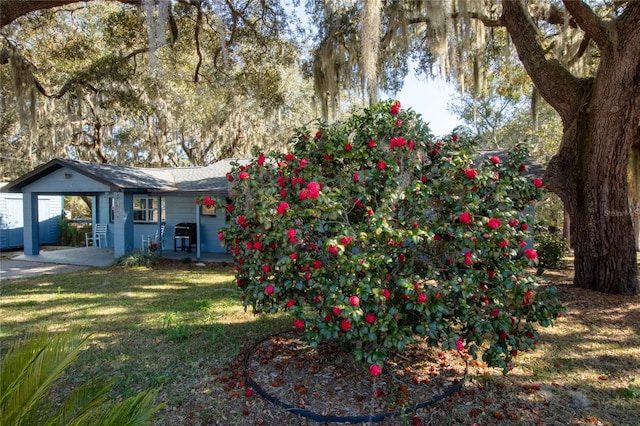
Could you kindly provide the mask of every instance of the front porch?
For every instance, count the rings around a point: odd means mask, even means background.
[[[75,265],[102,267],[111,266],[114,260],[114,249],[111,247],[80,247],[78,248],[65,248],[50,250],[43,249],[36,255],[27,255],[23,254],[14,258],[17,260]],[[159,257],[166,259],[182,260],[188,258],[194,261],[224,263],[229,263],[233,260],[228,254],[220,253],[200,252],[200,258],[197,259],[195,249],[190,253],[187,251],[173,251],[164,249]]]

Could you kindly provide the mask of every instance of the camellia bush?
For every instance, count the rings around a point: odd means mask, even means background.
[[[563,312],[553,287],[542,287],[528,269],[536,263],[537,253],[526,244],[531,238],[531,206],[543,193],[542,180],[526,177],[526,149],[517,145],[502,159],[498,157],[476,160],[474,140],[454,135],[436,142],[425,124],[413,110],[403,110],[399,102],[386,101],[352,115],[348,120],[332,125],[319,123],[315,129],[298,128],[287,154],[260,155],[247,165],[237,165],[228,176],[232,186],[232,203],[226,207],[232,218],[219,237],[233,254],[244,305],[256,312],[288,312],[294,317],[293,326],[303,332],[305,341],[312,346],[329,339],[340,341],[352,350],[356,359],[367,364],[372,375],[379,375],[387,355],[401,350],[417,336],[425,336],[432,345],[466,352],[508,372],[511,368],[511,361],[519,352],[532,350],[538,341],[538,328],[549,326]]]

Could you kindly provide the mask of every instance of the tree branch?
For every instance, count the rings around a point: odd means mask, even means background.
[[[574,76],[556,59],[547,59],[542,42],[542,36],[528,11],[524,0],[503,0],[502,4],[503,10],[502,18],[505,22],[507,29],[516,48],[520,59],[542,97],[558,112],[565,123],[571,119],[573,113],[578,110],[577,105],[580,101],[582,93],[582,88],[579,80]]]
[[[562,0],[567,10],[580,28],[586,33],[587,37],[593,40],[599,47],[601,51],[605,51],[609,49],[611,43],[607,33],[604,21],[598,17],[588,5],[581,0]]]

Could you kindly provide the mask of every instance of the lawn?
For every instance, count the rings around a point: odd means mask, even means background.
[[[76,327],[92,334],[89,345],[50,396],[55,401],[77,383],[96,376],[117,377],[114,398],[129,396],[145,388],[160,386],[159,402],[166,404],[156,425],[285,425],[318,424],[272,405],[255,393],[248,397],[242,373],[244,355],[259,339],[290,328],[291,320],[286,315],[257,316],[244,312],[230,267],[212,264],[204,267],[178,262],[147,268],[98,268],[71,274],[47,275],[36,278],[4,280],[0,283],[0,344],[3,354],[14,339],[36,330],[58,331]],[[465,387],[450,397],[430,407],[382,421],[382,425],[427,424],[538,424],[542,425],[575,424],[636,425],[640,423],[640,297],[608,296],[571,287],[568,271],[556,271],[546,274],[557,286],[568,313],[555,327],[545,330],[539,350],[518,357],[513,371],[506,376],[477,362],[472,362]],[[338,393],[339,381],[329,386],[314,381],[315,361],[310,359],[300,371],[290,366],[286,380],[295,380],[291,388],[303,393],[301,383],[314,392],[290,396],[298,405],[311,398],[334,398],[326,405],[339,407],[349,395],[348,389]],[[417,373],[419,351],[404,357]],[[364,389],[375,389],[375,385],[363,370]],[[350,388],[361,389],[360,385],[352,381]],[[358,394],[358,401],[370,397]]]

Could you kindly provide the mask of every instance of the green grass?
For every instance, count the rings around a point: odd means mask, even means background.
[[[145,388],[163,385],[163,399],[178,403],[186,397],[180,389],[185,381],[194,380],[212,369],[221,369],[252,343],[274,332],[290,328],[290,319],[285,315],[265,317],[244,312],[231,268],[223,267],[197,268],[179,264],[172,268],[151,269],[143,268],[105,268],[60,275],[46,275],[36,278],[5,280],[0,283],[0,349],[3,354],[11,343],[34,331],[59,331],[64,329],[79,328],[92,335],[87,348],[68,372],[65,380],[71,383],[82,381],[95,376],[116,377],[116,397],[128,397]],[[63,393],[66,386],[62,383],[59,391]]]

